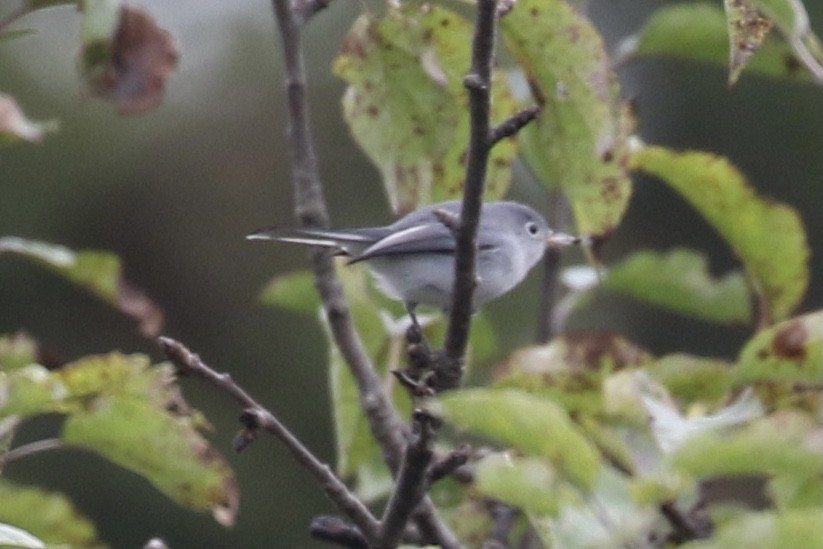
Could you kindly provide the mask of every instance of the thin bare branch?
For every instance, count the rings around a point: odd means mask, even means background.
[[[383,515],[380,533],[376,549],[394,549],[400,541],[411,516],[427,490],[426,473],[433,456],[432,448],[436,420],[428,413],[416,411],[414,416],[412,437],[407,446],[394,489]]]
[[[168,337],[159,337],[158,341],[164,353],[175,365],[182,374],[200,377],[230,395],[244,407],[243,421],[247,429],[254,431],[261,429],[274,435],[285,445],[297,462],[313,475],[321,484],[329,497],[341,511],[347,515],[358,527],[367,539],[375,540],[379,530],[379,523],[365,506],[332,471],[328,465],[322,462],[284,425],[269,411],[261,405],[243,388],[234,381],[228,373],[219,373],[207,366],[200,358],[181,343]]]
[[[310,525],[310,534],[316,539],[334,544],[351,549],[369,549],[368,543],[359,530],[355,527],[346,523],[341,519],[337,517],[325,516],[314,517]]]
[[[489,138],[490,146],[494,146],[498,142],[505,138],[510,137],[516,134],[529,123],[537,118],[541,110],[540,106],[532,106],[520,111],[508,119],[491,129]]]
[[[472,310],[472,299],[475,283],[476,240],[486,176],[490,146],[490,108],[491,74],[495,43],[497,12],[497,0],[478,0],[472,54],[472,67],[464,80],[469,96],[471,125],[464,193],[460,218],[460,228],[456,236],[455,281],[445,347],[445,360],[436,373],[438,379],[437,388],[441,390],[457,387],[462,376],[463,363],[468,341]]]

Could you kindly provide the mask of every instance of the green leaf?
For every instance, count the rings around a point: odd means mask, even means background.
[[[273,306],[299,313],[312,315],[316,314],[321,304],[315,287],[313,274],[308,271],[299,271],[278,276],[269,282],[261,293],[260,299],[264,304]]]
[[[51,545],[68,545],[74,547],[100,547],[102,543],[98,540],[94,525],[77,511],[69,500],[62,494],[44,491],[38,488],[18,486],[6,480],[0,480],[0,523],[11,524],[36,536]],[[5,547],[5,539],[0,533],[0,546]]]
[[[238,495],[235,477],[226,460],[211,447],[198,430],[204,423],[200,415],[191,415],[174,382],[172,368],[168,365],[150,367],[146,357],[113,354],[106,356],[88,358],[66,365],[62,370],[68,386],[78,395],[93,394],[92,398],[86,397],[81,408],[69,414],[63,426],[62,439],[65,443],[94,451],[109,460],[146,478],[157,488],[179,504],[197,510],[211,510],[216,521],[227,526],[233,524],[237,509]]]
[[[672,455],[672,465],[677,469],[701,479],[727,475],[763,475],[788,477],[803,482],[818,482],[823,470],[823,458],[812,442],[819,429],[808,418],[796,412],[783,412],[756,421],[733,433],[708,433],[690,438],[687,444],[680,445]]]
[[[812,32],[809,17],[801,0],[749,0],[754,6],[774,22],[792,48],[799,63],[814,71],[814,77],[817,82],[823,82],[823,46],[820,39]]]
[[[149,337],[156,336],[162,328],[163,316],[161,309],[142,292],[124,278],[120,259],[113,253],[89,250],[74,251],[62,246],[44,242],[14,237],[0,237],[0,253],[15,253],[33,260],[45,266],[71,282],[138,321],[140,332]]]
[[[810,254],[802,222],[796,210],[786,205],[772,202],[758,196],[739,171],[725,158],[702,152],[676,152],[661,147],[647,146],[635,152],[632,161],[635,168],[660,178],[691,203],[731,246],[742,262],[753,286],[763,299],[764,315],[773,321],[787,318],[803,297],[809,281],[808,259]]]
[[[585,500],[570,494],[560,501],[558,516],[532,517],[532,523],[546,547],[562,547],[566,549],[610,549],[618,547],[642,547],[647,544],[648,534],[655,518],[655,512],[651,506],[638,506],[634,501],[628,479],[608,468],[604,468],[592,493]]]
[[[533,514],[542,515],[555,514],[558,510],[557,494],[558,490],[558,478],[550,466],[540,459],[528,457],[518,457],[505,452],[487,456],[477,464],[474,477],[475,486],[483,495],[503,502]]]
[[[736,83],[744,67],[761,46],[773,24],[770,20],[765,18],[759,10],[748,0],[724,0],[724,5],[727,21],[727,29],[729,37],[729,85]]]
[[[724,324],[751,323],[752,307],[745,279],[739,272],[730,273],[718,280],[712,279],[708,271],[706,257],[698,252],[686,249],[676,249],[664,254],[651,251],[636,252],[611,269],[603,285],[604,289],[624,294],[645,302],[688,316]]]
[[[682,549],[726,549],[735,548],[758,549],[810,549],[823,547],[823,509],[817,508],[783,512],[765,511],[744,513],[720,526],[710,539],[689,542],[679,546]]]
[[[563,334],[545,345],[526,347],[512,354],[499,374],[494,385],[502,387],[513,387],[549,396],[571,412],[603,413],[603,402],[601,388],[604,379],[615,371],[643,365],[651,360],[651,355],[645,350],[616,334],[608,332],[582,332]]]
[[[735,384],[742,385],[758,381],[782,381],[819,383],[823,375],[823,311],[818,311],[782,322],[758,333],[744,346],[732,374]]]
[[[4,94],[0,94],[0,146],[4,146],[22,141],[38,144],[42,142],[46,134],[56,132],[60,125],[55,121],[47,121],[35,122],[28,119],[18,105],[14,98]]]
[[[19,332],[13,335],[0,335],[0,371],[4,371],[9,372],[37,362],[37,343],[31,338],[23,332]]]
[[[145,477],[160,490],[180,504],[198,510],[210,509],[221,524],[232,524],[236,512],[238,495],[233,473],[226,462],[197,431],[206,424],[199,414],[190,410],[174,384],[171,367],[167,365],[152,367],[145,356],[113,354],[87,357],[50,372],[38,364],[30,364],[0,377],[0,419],[13,416],[23,417],[52,412],[68,415],[63,426],[63,442],[91,450],[116,463]]]
[[[521,391],[494,389],[470,389],[453,391],[441,397],[437,401],[447,420],[460,428],[513,447],[530,455],[547,459],[564,475],[584,488],[590,488],[595,481],[600,469],[599,455],[565,411],[552,400]]]
[[[634,58],[652,56],[668,56],[725,66],[729,64],[729,39],[725,14],[718,6],[700,1],[670,5],[657,9],[640,32],[625,39],[618,48],[618,61],[625,62]],[[755,55],[746,64],[746,73],[807,81],[810,79],[807,71],[800,70],[800,65],[795,59],[792,50],[786,43],[771,36],[767,36]]]
[[[462,80],[469,66],[472,25],[459,16],[440,7],[408,5],[401,8],[392,8],[382,20],[366,14],[357,20],[349,33],[334,66],[335,73],[350,84],[343,98],[344,115],[355,139],[380,171],[389,200],[396,213],[408,212],[424,204],[460,196],[465,175],[465,156],[469,130],[468,99]],[[510,185],[515,150],[512,141],[493,148],[487,187],[487,198],[500,198]],[[505,79],[496,75],[494,79],[492,118],[500,121],[516,111]]]
[[[688,403],[697,402],[711,403],[719,401],[726,396],[732,384],[732,365],[725,361],[719,359],[699,357],[685,354],[672,354],[660,358],[646,367],[645,371],[655,380],[662,384],[670,391],[672,395]]]
[[[562,189],[570,200],[579,232],[605,238],[614,231],[626,210],[631,192],[631,183],[626,170],[628,136],[633,130],[633,123],[627,109],[620,105],[618,82],[605,50],[602,37],[590,22],[563,0],[519,0],[511,11],[500,22],[505,45],[525,71],[535,100],[543,108],[537,120],[523,129],[519,135],[525,159],[545,186]]]

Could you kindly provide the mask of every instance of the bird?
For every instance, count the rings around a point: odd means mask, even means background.
[[[429,305],[448,311],[451,305],[455,271],[456,237],[447,220],[459,220],[462,206],[461,201],[448,201],[422,207],[385,226],[342,229],[307,228],[285,229],[266,229],[247,235],[248,240],[272,240],[328,248],[335,254],[348,258],[348,264],[360,263],[366,266],[376,280],[378,288],[389,298],[403,302],[413,322],[418,305]],[[494,201],[483,203],[477,235],[476,273],[477,281],[473,294],[472,311],[510,291],[522,281],[543,256],[547,246],[553,243],[566,244],[577,239],[553,232],[542,215],[529,206],[513,201]]]

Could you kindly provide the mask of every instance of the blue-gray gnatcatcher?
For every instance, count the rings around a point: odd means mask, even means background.
[[[265,230],[249,235],[247,239],[274,240],[326,247],[350,258],[350,263],[363,262],[376,278],[379,287],[388,297],[403,301],[412,317],[417,304],[433,305],[445,310],[451,306],[451,293],[454,281],[454,261],[456,241],[451,229],[440,219],[445,216],[457,218],[461,210],[461,202],[452,201],[432,205],[413,211],[389,226],[346,229],[315,229]],[[551,242],[563,245],[576,240],[561,234],[552,242],[554,234],[543,217],[532,208],[516,202],[501,201],[484,204],[478,228],[476,266],[477,283],[473,297],[473,309],[504,294],[521,282],[540,259]]]

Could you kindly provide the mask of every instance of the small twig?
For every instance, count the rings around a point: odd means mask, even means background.
[[[490,542],[495,542],[499,544],[503,547],[508,547],[511,541],[510,539],[513,528],[520,513],[511,506],[496,502],[492,504],[490,511],[494,521],[494,528],[492,532]]]
[[[328,7],[332,0],[300,0],[295,3],[294,11],[295,10],[301,26],[306,24],[316,13]]]
[[[402,464],[398,473],[395,486],[381,520],[381,527],[376,549],[394,549],[400,541],[413,512],[422,499],[428,486],[426,482],[426,473],[433,456],[432,448],[436,423],[435,418],[426,412],[416,410],[414,416],[412,437],[407,446]]]
[[[380,527],[378,522],[364,505],[332,471],[330,467],[316,458],[313,453],[304,446],[301,441],[270,412],[262,406],[226,373],[218,373],[206,365],[200,358],[181,343],[168,337],[159,337],[158,341],[164,353],[183,374],[193,375],[204,379],[230,395],[245,408],[243,418],[246,428],[253,431],[259,428],[274,435],[285,445],[297,462],[313,475],[322,485],[329,497],[341,511],[347,515],[358,527],[367,539],[376,539]]]
[[[532,106],[520,111],[500,124],[490,130],[489,139],[489,146],[493,146],[501,140],[516,134],[529,123],[537,118],[541,110],[540,106]]]
[[[427,482],[430,485],[451,474],[466,463],[468,460],[471,449],[470,445],[465,445],[460,448],[450,452],[445,456],[435,461],[430,467],[427,473]]]
[[[678,544],[692,540],[710,537],[712,528],[710,522],[702,523],[681,512],[673,501],[669,501],[660,504],[660,511],[672,528],[672,541]]]
[[[0,469],[4,466],[14,461],[34,455],[43,452],[66,448],[66,444],[61,440],[57,438],[50,438],[37,441],[22,445],[8,451],[0,459]]]
[[[309,527],[310,535],[316,539],[334,544],[351,549],[368,549],[370,546],[359,530],[355,527],[346,523],[341,518],[330,516],[318,516],[313,519]]]
[[[472,66],[464,81],[469,97],[471,128],[463,199],[460,217],[460,229],[456,235],[455,280],[445,346],[445,359],[435,373],[439,379],[436,385],[437,390],[450,389],[459,386],[470,327],[472,310],[472,300],[475,284],[476,241],[490,150],[490,118],[491,74],[496,35],[497,5],[496,0],[478,0],[472,51]]]

